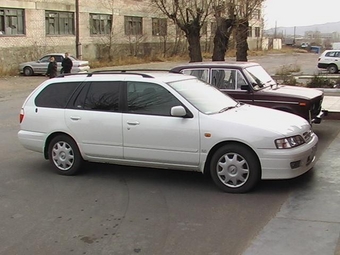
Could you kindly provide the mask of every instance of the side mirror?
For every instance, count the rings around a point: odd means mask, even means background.
[[[180,117],[184,117],[188,114],[187,113],[184,107],[182,106],[175,106],[171,108],[171,116]]]
[[[241,85],[241,90],[251,91],[250,90],[250,89],[249,85]]]

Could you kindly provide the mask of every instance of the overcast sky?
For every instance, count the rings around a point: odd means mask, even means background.
[[[265,27],[266,29],[275,27],[275,23],[277,23],[277,27],[284,27],[303,26],[308,25],[321,24],[331,22],[335,22],[340,21],[340,0],[325,0],[321,1],[313,0],[266,0],[264,4],[264,15]]]

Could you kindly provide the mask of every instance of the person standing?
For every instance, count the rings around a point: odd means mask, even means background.
[[[47,69],[46,76],[49,76],[49,78],[53,78],[57,76],[57,62],[56,62],[54,57],[52,55],[50,58],[50,61]]]
[[[65,54],[65,57],[62,62],[62,67],[63,73],[71,73],[71,70],[73,66],[73,62],[72,61],[69,57],[69,53],[67,51]]]

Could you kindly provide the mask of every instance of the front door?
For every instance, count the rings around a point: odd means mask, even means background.
[[[199,162],[199,128],[197,115],[192,118],[175,117],[170,115],[171,107],[181,105],[182,104],[176,97],[163,87],[157,84],[138,82],[128,82],[127,87],[127,109],[123,116],[124,158],[130,160],[156,162],[160,164],[185,164],[191,166],[197,166]]]

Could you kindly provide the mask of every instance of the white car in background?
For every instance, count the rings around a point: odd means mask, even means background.
[[[30,76],[36,74],[42,74],[44,75],[46,73],[49,62],[50,57],[53,56],[55,59],[57,63],[58,67],[58,70],[57,68],[59,75],[62,71],[62,67],[61,64],[64,58],[65,58],[65,54],[63,53],[51,53],[46,55],[39,59],[40,60],[34,61],[26,62],[19,64],[19,71],[20,73],[25,75],[26,76]],[[77,59],[73,56],[69,56],[73,63],[73,66],[71,71],[72,73],[87,72],[90,70],[89,62],[88,61],[80,60]]]
[[[340,50],[327,50],[323,52],[318,59],[318,68],[323,69],[327,69],[329,72],[330,73],[334,74],[339,72],[340,68]]]
[[[69,75],[46,80],[31,93],[25,101],[20,112],[20,130],[18,134],[19,141],[26,148],[43,154],[51,163],[56,172],[63,175],[73,175],[81,171],[83,161],[157,168],[193,171],[210,174],[216,185],[225,192],[248,192],[262,179],[287,179],[299,176],[311,169],[314,165],[318,138],[312,130],[308,121],[296,115],[277,110],[240,103],[212,86],[192,76],[163,72],[147,72],[124,70],[120,71],[107,71],[84,74]]]

